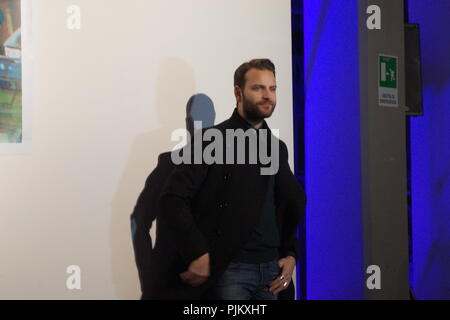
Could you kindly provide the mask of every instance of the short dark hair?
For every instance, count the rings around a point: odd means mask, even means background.
[[[250,69],[255,68],[261,70],[267,70],[271,71],[274,75],[275,77],[275,67],[271,60],[267,59],[254,59],[240,65],[236,70],[234,74],[234,86],[238,86],[242,89],[244,88],[246,80],[245,76],[246,74]]]

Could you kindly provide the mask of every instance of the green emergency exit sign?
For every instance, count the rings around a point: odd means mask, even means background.
[[[380,71],[379,69],[380,75],[380,87],[393,88],[397,88],[397,57],[385,56],[380,55],[379,57],[380,61],[379,60]]]
[[[389,55],[379,54],[378,59],[379,91],[379,106],[398,107],[398,57]]]

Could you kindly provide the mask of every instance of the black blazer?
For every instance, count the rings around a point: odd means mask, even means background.
[[[172,299],[179,298],[192,299],[201,298],[214,282],[223,272],[249,238],[259,218],[262,206],[267,189],[268,177],[260,174],[261,164],[184,164],[176,165],[169,175],[162,190],[159,204],[161,209],[160,224],[173,238],[174,252],[169,268],[164,269],[172,280],[169,286],[159,288],[155,297]],[[306,199],[304,191],[296,180],[288,165],[288,152],[285,143],[279,140],[279,169],[275,176],[275,198],[277,225],[279,231],[281,244],[279,250],[280,258],[290,255],[297,258],[297,248],[296,229],[303,216]],[[211,276],[206,282],[197,288],[193,288],[181,282],[177,274],[186,270],[191,262],[207,252],[210,254]],[[225,137],[225,129],[247,129],[247,124],[234,109],[231,118],[213,127],[221,131]],[[269,134],[269,147],[271,139],[278,139]],[[270,130],[264,120],[263,128]]]

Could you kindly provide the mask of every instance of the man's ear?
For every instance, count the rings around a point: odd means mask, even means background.
[[[237,103],[240,103],[241,101],[241,90],[239,86],[235,86],[234,89],[234,93]]]

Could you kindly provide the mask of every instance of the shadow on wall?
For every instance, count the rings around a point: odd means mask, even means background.
[[[138,299],[139,282],[129,278],[130,272],[136,270],[135,260],[133,256],[133,247],[130,232],[130,216],[139,194],[131,194],[129,190],[135,190],[137,185],[141,185],[145,178],[140,168],[145,168],[148,175],[157,165],[158,158],[164,157],[161,153],[170,151],[170,137],[173,130],[177,128],[183,128],[187,125],[183,123],[184,112],[183,108],[189,96],[188,107],[191,111],[191,116],[196,117],[203,116],[202,120],[205,125],[213,125],[215,114],[213,103],[206,95],[192,95],[195,90],[194,72],[188,63],[178,58],[168,57],[162,61],[157,82],[155,107],[156,115],[160,121],[161,125],[159,129],[145,133],[137,137],[130,150],[130,154],[116,193],[112,199],[111,208],[112,215],[110,229],[111,260],[112,280],[118,299]],[[152,187],[158,190],[162,187],[155,183]],[[189,116],[186,116],[186,123],[192,122]]]
[[[158,163],[156,167],[147,178],[144,189],[141,193],[131,216],[131,226],[136,265],[138,270],[142,294],[142,299],[161,299],[165,297],[176,297],[176,292],[163,292],[165,288],[175,288],[179,278],[172,276],[178,274],[177,270],[172,270],[176,265],[177,249],[173,240],[174,238],[172,231],[167,225],[158,220],[161,210],[159,200],[163,186],[174,168],[171,158],[171,152],[164,152],[158,156]],[[215,115],[214,105],[211,99],[203,94],[196,94],[189,99],[186,109],[186,127],[191,137],[194,135],[194,121],[201,121],[202,125],[195,128],[210,127],[214,125]]]

